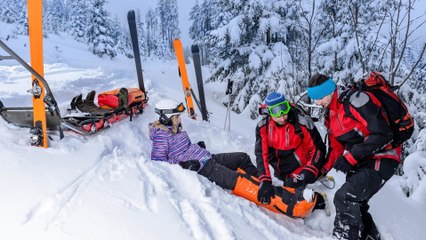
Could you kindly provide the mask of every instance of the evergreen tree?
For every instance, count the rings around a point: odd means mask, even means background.
[[[65,30],[65,16],[67,15],[65,12],[65,6],[63,0],[50,0],[52,1],[46,2],[46,10],[43,14],[43,18],[45,29],[48,33],[58,34],[64,32]]]
[[[7,1],[0,1],[0,22],[3,22],[3,16],[5,9],[5,2]]]
[[[117,53],[122,54],[128,57],[133,57],[132,44],[131,46],[130,34],[126,27],[123,26],[118,19],[118,16],[114,16],[116,17],[112,23],[112,39],[114,40],[114,44],[116,48]]]
[[[138,37],[139,46],[140,50],[140,54],[143,56],[147,56],[147,37],[145,31],[144,23],[141,17],[142,16],[141,13],[140,9],[136,9],[136,22]]]
[[[334,74],[336,75],[343,70],[343,61],[341,60],[347,58],[342,56],[343,50],[351,38],[350,15],[346,6],[346,0],[332,0],[321,2],[319,6],[319,12],[322,25],[324,26],[323,31],[323,37],[319,47],[318,47],[315,55],[317,71],[327,74]]]
[[[27,6],[25,1],[18,1],[17,4],[18,4],[17,7],[19,8],[15,9],[19,12],[17,12],[18,16],[16,23],[18,24],[18,28],[16,30],[17,34],[24,35],[28,35],[28,23]]]
[[[189,33],[191,39],[196,40],[193,42],[199,44],[199,43],[203,38],[205,35],[205,30],[201,14],[201,10],[197,0],[196,1],[195,5],[191,8],[190,15],[190,20],[192,20],[192,25],[190,26]]]
[[[320,8],[321,18],[328,27],[324,28],[325,34],[323,34],[324,38],[320,45],[316,54],[317,64],[318,70],[333,75],[337,80],[341,80],[345,85],[352,79],[361,77],[372,70],[381,71],[383,68],[376,63],[380,56],[377,34],[381,24],[385,20],[386,12],[386,8],[383,1],[377,0],[348,1],[336,0],[321,2]]]
[[[170,47],[169,42],[165,39],[161,38],[156,42],[155,55],[161,59],[171,59],[172,57],[170,49]]]
[[[145,17],[146,29],[146,48],[147,56],[150,57],[152,53],[156,51],[156,48],[158,36],[158,22],[157,17],[154,11],[150,7],[147,12]]]
[[[2,22],[9,23],[15,23],[17,20],[19,16],[19,14],[18,10],[21,9],[22,9],[20,5],[20,0],[3,0],[3,5],[1,11],[0,19]]]
[[[193,8],[191,9],[190,16],[190,20],[192,20],[192,24],[189,30],[189,34],[194,43],[195,44],[199,45],[202,64],[209,64],[210,62],[209,57],[210,59],[210,51],[212,48],[209,44],[208,38],[209,34],[213,29],[213,25],[212,20],[215,13],[216,0],[204,0],[200,6],[197,1]]]
[[[69,31],[70,33],[74,38],[75,39],[80,42],[87,42],[86,37],[86,33],[88,24],[88,9],[87,5],[86,0],[72,0],[70,6],[70,15],[69,19],[70,19],[69,27],[70,27]]]
[[[86,35],[88,43],[92,52],[97,55],[101,57],[105,55],[113,59],[117,54],[115,50],[114,41],[111,35],[112,34],[111,27],[111,21],[109,18],[109,14],[104,8],[105,0],[93,0],[92,4],[88,11],[89,26]]]
[[[266,2],[254,1],[244,1],[222,0],[217,3],[217,13],[212,20],[212,27],[217,28],[209,33],[208,40],[215,48],[212,52],[215,69],[210,80],[215,81],[225,81],[229,79],[234,81],[233,109],[238,112],[245,112],[253,118],[257,117],[257,109],[268,92],[278,90],[289,96],[294,95],[297,86],[292,75],[292,63],[288,48],[282,43],[287,36],[282,29],[281,12],[286,6],[280,1],[270,1]]]
[[[159,0],[157,7],[157,12],[159,17],[160,33],[160,40],[157,46],[157,53],[160,49],[166,51],[160,55],[168,58],[172,58],[173,54],[173,41],[175,38],[179,38],[180,32],[178,25],[179,25],[178,14],[177,0]],[[167,48],[164,47],[164,44],[167,44]]]

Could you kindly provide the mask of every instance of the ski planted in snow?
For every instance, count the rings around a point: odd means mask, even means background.
[[[175,39],[173,43],[180,73],[183,86],[184,93],[187,106],[187,110],[190,117],[194,119],[196,119],[196,117],[193,100],[191,92],[191,87],[188,78],[184,56],[183,48],[180,39]]]
[[[42,78],[44,75],[43,50],[42,10],[42,0],[33,0],[27,1],[28,9],[28,18],[29,38],[30,46],[31,66]],[[45,85],[36,76],[32,75],[32,88],[31,92],[33,96],[33,112],[34,126],[30,133],[38,133],[31,137],[31,145],[47,148],[48,144],[46,120],[46,112],[44,99],[45,95]]]
[[[138,81],[140,90],[146,95],[144,84],[140,55],[139,45],[138,40],[137,28],[136,25],[135,12],[134,10],[130,10],[127,16],[128,22],[131,38],[134,55],[136,67]]]
[[[199,47],[196,45],[191,46],[191,50],[193,57],[194,66],[196,77],[199,95],[200,105],[200,110],[202,114],[202,118],[204,121],[208,121],[208,114],[206,105],[204,89],[202,73],[201,68],[201,64]]]

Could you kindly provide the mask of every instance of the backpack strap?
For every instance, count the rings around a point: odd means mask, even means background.
[[[270,117],[269,115],[264,115],[264,116],[258,123],[257,125],[260,129],[261,127],[266,125],[266,127],[269,123]]]
[[[295,111],[296,119],[295,124],[294,122],[295,131],[303,140],[304,136],[304,135],[300,126],[299,118],[298,115],[297,111]]]
[[[352,88],[341,93],[339,99],[343,104],[344,112],[345,112],[344,116],[349,117],[357,121],[358,121],[353,115],[350,110],[350,98],[354,93],[358,92],[359,95],[360,90],[352,87]]]
[[[304,135],[300,126],[301,125],[300,121],[302,120],[303,122],[305,116],[304,116],[303,112],[297,105],[293,104],[292,107],[291,111],[294,115],[293,114],[294,119],[294,123],[293,123],[295,130],[295,131],[303,140],[304,136]],[[306,122],[307,124],[307,121]]]

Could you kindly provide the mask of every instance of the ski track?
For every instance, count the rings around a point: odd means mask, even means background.
[[[203,183],[203,182],[209,185],[213,184],[205,179],[202,179],[206,181],[194,181],[193,178],[205,178],[197,175],[195,172],[189,172],[193,174],[182,174],[182,171],[187,172],[187,170],[177,169],[171,173],[175,182],[181,182],[181,184],[186,184],[179,196],[182,199],[178,206],[177,211],[182,212],[183,219],[190,228],[195,239],[203,239],[207,237],[210,239],[234,239],[236,238],[235,234],[231,231],[225,222],[225,217],[220,213],[221,209],[217,208],[212,199]],[[203,193],[196,199],[193,198],[195,192]],[[216,191],[223,191],[225,190],[219,189]],[[218,188],[214,185],[210,187]]]
[[[193,180],[194,175],[186,176],[182,175],[181,168],[178,172],[179,176],[177,179],[175,170],[172,174],[174,175],[170,182],[179,182],[183,184],[187,183],[196,184],[196,186],[190,184],[190,188],[197,190],[202,189],[201,192],[205,193],[201,196],[198,196],[198,199],[192,199],[193,192],[191,191],[178,192],[174,190],[170,191],[170,201],[178,213],[180,213],[182,220],[192,232],[193,237],[196,239],[202,239],[206,238],[211,239],[235,239],[235,237],[229,229],[224,223],[224,217],[219,213],[220,209],[215,208],[210,198],[206,195],[202,185],[197,181]]]
[[[264,234],[263,237],[267,239],[279,239],[277,235],[276,237],[275,231],[276,232],[278,228],[282,228],[282,226],[276,226],[275,222],[271,221],[271,217],[267,215],[264,211],[260,210],[257,214],[253,214],[252,211],[245,211],[245,209],[249,208],[251,209],[260,208],[251,202],[242,200],[243,203],[242,203],[236,206],[238,210],[237,214],[240,218],[244,220],[247,225],[250,225],[250,227],[256,229],[263,234]],[[263,224],[259,224],[258,222],[268,222],[269,228],[265,229]],[[254,221],[249,221],[251,220],[256,220]]]
[[[45,229],[47,230],[53,224],[60,220],[61,216],[66,215],[66,211],[71,208],[73,200],[77,199],[78,195],[87,188],[94,177],[95,177],[97,169],[104,163],[108,154],[108,148],[102,152],[93,165],[88,168],[73,180],[67,185],[61,189],[55,194],[46,198],[41,200],[36,206],[31,209],[22,225],[24,225],[36,219],[41,219],[45,224]]]
[[[152,179],[156,177],[155,176],[150,178],[150,176],[147,176],[146,172],[149,171],[148,167],[145,165],[141,165],[136,158],[135,160],[134,158],[134,162],[136,166],[139,173],[139,182],[142,186],[143,196],[141,199],[142,202],[140,203],[142,206],[146,206],[147,209],[154,212],[158,211],[158,205],[156,199],[152,197],[158,195],[158,193],[159,189],[156,189],[156,187],[149,183],[153,183],[149,181],[147,181],[146,177],[148,177],[148,179]],[[164,182],[160,184],[165,184]]]

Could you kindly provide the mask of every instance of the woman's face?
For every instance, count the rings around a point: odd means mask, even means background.
[[[172,119],[173,126],[180,126],[181,122],[180,114],[175,115],[171,116],[171,121]]]

